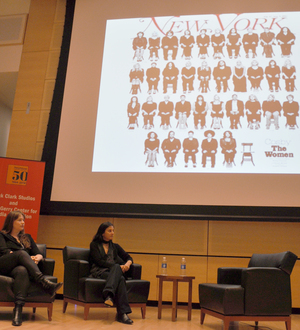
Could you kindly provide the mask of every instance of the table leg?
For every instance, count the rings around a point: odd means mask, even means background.
[[[192,308],[192,280],[190,280],[189,283],[188,301],[188,320],[191,320]]]
[[[178,291],[178,282],[177,280],[173,280],[173,292],[172,309],[172,321],[176,321],[177,315],[177,307]]]
[[[158,305],[158,319],[161,319],[162,307],[162,295],[163,283],[162,279],[159,279],[159,290]]]

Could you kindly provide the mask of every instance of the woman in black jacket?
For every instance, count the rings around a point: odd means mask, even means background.
[[[117,321],[126,324],[131,324],[134,322],[126,315],[132,312],[128,302],[124,273],[128,271],[133,261],[130,255],[122,249],[120,245],[112,242],[114,234],[114,227],[112,223],[108,222],[105,222],[100,225],[96,234],[90,244],[90,252],[91,276],[95,278],[107,279],[103,294],[104,301],[107,306],[112,306],[115,304],[117,308]]]
[[[0,234],[0,275],[10,276],[14,278],[14,282],[13,289],[15,297],[15,307],[13,311],[13,316],[12,325],[19,326],[22,324],[22,311],[30,284],[30,279],[40,284],[45,291],[53,296],[58,289],[62,286],[62,283],[54,283],[46,279],[37,265],[43,257],[31,236],[24,233],[25,217],[23,213],[19,211],[12,211],[7,216]]]

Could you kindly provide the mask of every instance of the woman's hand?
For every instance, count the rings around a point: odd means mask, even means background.
[[[121,268],[123,273],[127,272],[129,270],[132,263],[131,261],[127,261],[126,264],[122,265],[120,265]]]
[[[38,264],[40,261],[41,259],[42,261],[43,257],[41,254],[38,254],[34,256],[31,256],[31,259],[36,263],[34,264]]]

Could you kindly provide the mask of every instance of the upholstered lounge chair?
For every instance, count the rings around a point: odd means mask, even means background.
[[[254,321],[256,325],[261,321],[284,321],[286,325],[286,330],[291,330],[291,311],[292,307],[291,298],[291,294],[290,275],[298,256],[288,251],[287,252],[272,254],[253,254],[248,266],[248,268],[232,268],[224,267],[218,269],[218,277],[217,284],[206,283],[204,284],[199,284],[199,298],[201,310],[201,323],[202,325],[206,314],[216,317],[224,321],[224,330],[228,330],[230,321]]]
[[[84,307],[84,319],[86,320],[89,312],[89,308],[94,307],[107,307],[104,303],[102,293],[106,281],[102,279],[98,279],[89,277],[90,273],[89,257],[90,251],[89,249],[66,246],[63,250],[64,274],[64,294],[63,311],[65,314],[69,302]],[[138,264],[132,264],[128,273],[126,283],[129,303],[131,307],[140,307],[141,309],[143,319],[145,318],[146,310],[146,305],[148,298],[150,286],[150,282],[145,280],[141,280],[141,273],[142,267]]]

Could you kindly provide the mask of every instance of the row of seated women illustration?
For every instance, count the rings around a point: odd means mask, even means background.
[[[20,211],[12,211],[6,216],[4,224],[0,233],[0,276],[6,276],[14,278],[13,292],[15,299],[15,306],[13,310],[12,326],[20,326],[22,323],[22,311],[28,292],[31,283],[33,282],[48,294],[54,297],[56,292],[64,283],[54,283],[48,280],[43,274],[38,266],[43,258],[35,242],[32,238],[30,234],[25,233],[25,215]],[[133,263],[133,259],[128,253],[123,250],[121,246],[112,242],[114,234],[114,226],[107,222],[100,225],[97,232],[92,240],[90,244],[90,260],[91,272],[90,277],[96,278],[107,279],[106,284],[103,291],[104,303],[108,306],[116,305],[117,311],[117,321],[127,324],[131,324],[134,322],[127,315],[132,312],[128,302],[125,281],[125,274],[129,269]]]
[[[161,39],[155,30],[147,40],[143,32],[138,32],[136,37],[132,40],[132,47],[134,51],[133,59],[140,61],[144,60],[144,52],[148,47],[149,53],[149,59],[155,60],[159,60],[159,50],[162,49],[164,61],[171,57],[175,61],[177,57],[179,47],[182,48],[182,57],[188,59],[192,58],[192,50],[195,45],[199,48],[197,57],[204,58],[209,57],[210,47],[214,58],[221,58],[224,54],[225,47],[229,58],[236,58],[241,55],[240,50],[242,45],[246,57],[256,57],[258,52],[257,47],[261,47],[261,54],[270,59],[274,54],[273,46],[280,46],[281,52],[281,56],[286,57],[292,55],[292,47],[295,43],[295,36],[288,27],[282,27],[280,31],[277,35],[266,26],[262,33],[258,34],[254,32],[252,28],[248,28],[246,33],[242,35],[234,28],[230,29],[226,37],[219,28],[215,29],[213,34],[209,35],[210,29],[201,29],[196,38],[192,35],[190,30],[185,30],[183,35],[178,38],[171,29]]]
[[[164,164],[168,167],[173,167],[176,163],[176,158],[181,148],[184,155],[184,159],[185,167],[187,168],[190,159],[193,167],[197,167],[196,155],[199,151],[199,143],[198,139],[194,137],[194,131],[188,131],[188,137],[183,140],[182,145],[180,140],[175,137],[175,131],[170,131],[167,138],[161,142],[161,147],[165,160]],[[219,146],[217,139],[214,138],[215,134],[214,130],[208,130],[203,133],[206,138],[202,140],[201,144],[202,154],[202,167],[206,167],[207,158],[209,157],[211,161],[211,167],[215,168],[216,156],[217,150]],[[220,140],[220,144],[221,152],[224,156],[223,165],[225,164],[229,166],[235,165],[234,160],[236,153],[236,140],[233,136],[231,131],[225,131],[222,138]],[[157,155],[159,153],[160,143],[157,133],[152,131],[148,133],[147,138],[144,143],[145,147],[144,152],[147,157],[145,163],[149,167],[153,167],[158,164]]]
[[[184,67],[180,71],[173,62],[168,62],[162,72],[157,66],[156,62],[152,62],[150,68],[146,69],[146,77],[144,69],[136,62],[129,74],[131,86],[130,93],[135,94],[142,91],[141,86],[145,78],[148,84],[148,93],[158,93],[158,85],[162,75],[163,93],[167,92],[168,87],[172,87],[173,93],[177,92],[179,76],[181,76],[183,93],[192,91],[196,88],[203,93],[207,93],[210,89],[210,81],[213,77],[215,81],[215,88],[217,92],[227,92],[229,89],[229,80],[231,79],[234,87],[234,91],[239,92],[247,92],[247,79],[250,81],[250,90],[262,90],[261,83],[265,78],[268,82],[269,90],[277,92],[281,89],[280,84],[280,79],[284,79],[286,91],[293,92],[295,89],[296,69],[288,58],[280,69],[275,60],[270,60],[268,65],[264,68],[260,66],[258,60],[252,60],[251,65],[247,69],[239,59],[236,64],[232,69],[224,60],[220,60],[217,65],[213,69],[209,67],[207,62],[203,61],[200,67],[196,68],[192,65],[191,61],[187,61]],[[195,75],[200,82],[195,86]]]
[[[207,116],[211,116],[210,128],[217,129],[223,128],[223,124],[222,119],[226,116],[230,121],[230,129],[238,129],[238,126],[242,127],[241,119],[246,114],[249,129],[259,129],[262,115],[266,117],[266,128],[269,129],[273,121],[276,129],[279,129],[279,117],[283,114],[286,118],[286,127],[293,129],[298,128],[296,117],[299,116],[299,103],[294,100],[294,96],[290,94],[286,96],[286,101],[281,105],[280,101],[276,100],[274,95],[270,94],[267,99],[261,103],[253,93],[246,102],[239,100],[237,94],[233,94],[231,99],[225,102],[221,101],[220,97],[217,93],[211,102],[205,101],[203,95],[198,95],[194,104],[186,100],[186,95],[180,95],[180,100],[174,104],[170,99],[169,95],[165,95],[163,100],[157,105],[152,96],[148,96],[146,101],[141,105],[138,101],[137,97],[133,96],[127,107],[127,113],[129,121],[128,125],[128,129],[134,129],[139,127],[138,119],[140,112],[143,119],[143,128],[148,129],[154,128],[154,120],[156,116],[161,117],[160,125],[163,129],[167,129],[171,128],[170,118],[174,116],[176,120],[176,128],[183,129],[188,128],[188,119],[193,113],[194,125],[195,129],[207,127]]]

